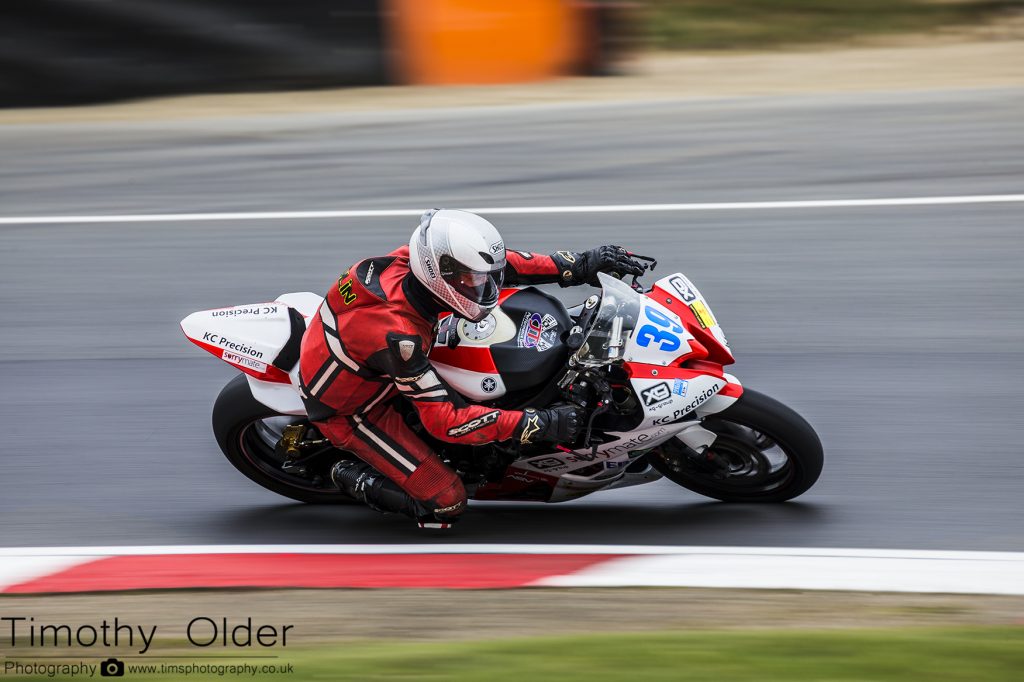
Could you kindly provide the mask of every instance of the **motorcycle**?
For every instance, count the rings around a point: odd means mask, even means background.
[[[817,481],[823,466],[823,448],[813,428],[795,411],[768,396],[745,387],[723,368],[735,361],[725,336],[705,297],[685,275],[674,272],[645,290],[636,277],[629,283],[601,273],[601,292],[570,308],[535,287],[504,289],[497,307],[479,323],[449,315],[439,320],[430,359],[447,383],[469,401],[508,410],[570,401],[586,408],[588,419],[579,441],[554,445],[503,442],[468,447],[435,440],[419,425],[414,408],[404,404],[406,420],[463,481],[470,499],[482,500],[562,502],[605,490],[651,483],[663,477],[701,495],[728,502],[783,502],[805,493]],[[224,455],[241,473],[270,491],[307,503],[353,503],[332,481],[330,471],[338,460],[356,456],[333,446],[308,420],[299,394],[298,357],[306,322],[325,305],[323,296],[303,292],[284,294],[273,301],[194,312],[180,323],[187,339],[242,372],[222,389],[213,408],[213,432]]]

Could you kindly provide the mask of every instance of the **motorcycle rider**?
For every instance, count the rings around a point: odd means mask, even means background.
[[[392,402],[397,398],[411,401],[425,430],[441,441],[473,445],[512,439],[522,443],[573,441],[582,424],[581,409],[567,403],[542,409],[504,410],[468,404],[441,378],[428,360],[439,315],[450,313],[478,323],[497,305],[502,286],[558,282],[562,286],[597,283],[597,272],[625,275],[642,274],[644,267],[618,246],[604,246],[583,252],[559,251],[550,255],[507,250],[499,233],[490,222],[470,212],[437,209],[424,213],[408,244],[385,256],[358,261],[339,277],[303,336],[300,357],[301,392],[309,418],[332,444],[355,454],[362,461],[344,460],[333,467],[332,477],[337,487],[376,510],[402,513],[418,520],[422,527],[446,528],[466,507],[466,492],[460,479],[410,427]]]

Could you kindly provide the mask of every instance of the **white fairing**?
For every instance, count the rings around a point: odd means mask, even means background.
[[[188,316],[181,323],[182,330],[190,340],[245,373],[253,395],[259,402],[282,414],[303,415],[305,410],[298,392],[298,363],[287,373],[272,365],[292,336],[292,325],[288,308],[295,308],[306,322],[318,309],[324,298],[309,291],[285,294],[270,302],[199,311]]]
[[[707,329],[726,349],[731,354],[725,334],[712,312],[710,305],[698,289],[684,274],[678,272],[656,281],[655,286],[670,293],[676,298],[689,306],[701,321],[709,323]]]
[[[447,383],[462,395],[472,400],[481,401],[492,400],[505,394],[507,389],[500,375],[472,371],[432,361],[432,363]]]
[[[656,426],[678,421],[699,408],[716,395],[727,383],[723,380],[710,375],[699,375],[687,379],[633,378],[631,383],[644,409],[644,420],[640,426]]]
[[[290,337],[290,320],[287,305],[274,301],[202,311],[191,314],[181,322],[182,329],[189,339],[211,351],[233,366],[266,373],[269,367]]]
[[[691,352],[688,341],[694,338],[684,327],[679,317],[664,306],[649,298],[645,298],[640,315],[640,321],[626,343],[624,357],[625,361],[667,366],[681,356]],[[653,325],[647,324],[654,316],[661,320],[668,319],[672,326],[667,328],[662,325]],[[654,334],[644,334],[647,329],[653,330]]]
[[[307,321],[317,313],[324,300],[323,296],[310,292],[296,292],[281,295],[276,300],[289,306],[296,309]]]
[[[700,418],[723,411],[736,402],[739,398],[730,396],[724,396],[720,394],[716,394],[701,405],[696,411],[697,416]],[[724,376],[728,383],[737,386],[742,385],[738,378],[731,374],[725,372]]]

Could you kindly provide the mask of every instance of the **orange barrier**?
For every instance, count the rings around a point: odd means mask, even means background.
[[[583,53],[585,24],[579,4],[571,0],[388,0],[386,25],[391,34],[392,63],[396,72],[394,80],[405,83],[426,84],[486,84],[519,82],[549,78],[572,71]]]

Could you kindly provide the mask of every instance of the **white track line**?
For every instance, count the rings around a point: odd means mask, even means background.
[[[83,556],[203,554],[293,553],[300,554],[586,554],[609,555],[669,555],[688,554],[796,556],[949,560],[1024,561],[1024,552],[867,549],[799,547],[761,547],[577,544],[512,544],[425,543],[421,544],[361,544],[205,545],[105,546],[93,547],[0,547],[0,557],[27,556]]]
[[[1024,561],[1024,552],[987,552],[948,550],[839,549],[812,547],[698,547],[667,545],[539,545],[426,543],[414,545],[164,545],[89,547],[0,547],[0,557],[27,556],[142,556],[168,554],[631,554],[635,555],[702,554],[745,556],[800,556],[850,558],[883,558],[949,560],[975,559],[985,561]]]
[[[665,586],[755,589],[792,589],[1024,595],[1024,552],[1004,552],[856,549],[599,545],[435,544],[393,545],[231,545],[102,547],[0,548],[0,589],[76,565],[111,556],[206,554],[499,554],[511,555],[566,554],[610,555],[608,560],[571,573],[550,575],[532,583],[537,586],[587,587],[644,586]]]
[[[749,554],[711,553],[689,553],[618,558],[562,575],[549,576],[535,581],[532,585],[555,587],[622,587],[627,586],[866,591],[1020,595],[1024,594],[1024,555],[1018,554],[1015,559],[992,560],[966,557],[914,558],[895,556],[833,556],[804,553],[791,555],[769,554]]]
[[[633,212],[663,212],[840,208],[929,206],[967,204],[1024,203],[1024,194],[1004,194],[1000,195],[980,195],[850,199],[691,203],[596,205],[521,207],[474,207],[463,209],[476,213],[495,215],[612,213]],[[290,220],[341,218],[371,218],[419,216],[425,209],[387,209],[383,210],[347,210],[189,213],[116,215],[25,216],[0,217],[0,225],[64,224],[224,221]]]

